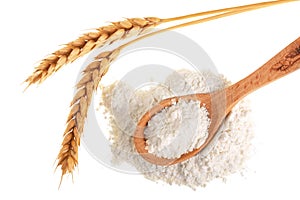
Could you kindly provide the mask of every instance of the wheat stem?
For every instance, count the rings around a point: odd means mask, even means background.
[[[240,9],[239,10],[226,8],[228,9],[219,9],[222,10],[230,10],[230,11],[220,14],[212,16],[191,21],[179,24],[163,29],[147,34],[128,42],[128,43],[122,45],[118,48],[122,49],[138,41],[157,34],[176,29],[185,27],[214,20],[242,13],[267,7],[283,3],[295,1],[296,0],[282,0],[284,1],[279,1],[264,3],[249,5],[247,6],[235,7]],[[180,17],[178,18],[182,19],[184,18]],[[191,14],[194,15],[198,15],[196,14]],[[210,11],[206,12],[209,13]],[[187,16],[182,16],[185,17]]]
[[[253,9],[259,8],[271,6],[284,3],[292,2],[298,0],[278,0],[276,1],[271,1],[258,3],[246,5],[234,7],[220,9],[208,11],[186,15],[170,18],[165,19],[161,19],[162,22],[168,22],[180,20],[186,19],[203,16],[208,15],[210,15],[224,12],[235,11],[244,9],[248,9],[255,8]]]

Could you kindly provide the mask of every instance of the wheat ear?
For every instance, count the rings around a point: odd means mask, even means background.
[[[107,26],[101,27],[92,32],[87,33],[83,35],[74,41],[67,44],[62,48],[56,51],[41,61],[34,71],[25,81],[30,86],[31,84],[40,83],[42,82],[51,75],[58,70],[65,64],[70,63],[74,61],[78,58],[86,54],[92,50],[114,42],[118,40],[128,38],[132,36],[145,33],[148,30],[160,24],[161,22],[160,18],[150,17],[144,18],[133,18],[118,22],[114,22]]]
[[[112,51],[107,51],[100,54],[96,57],[97,60],[91,63],[87,66],[83,72],[83,76],[76,86],[77,92],[74,97],[72,101],[70,106],[71,110],[67,119],[67,125],[64,134],[64,138],[62,144],[62,146],[57,158],[58,162],[57,167],[61,166],[62,175],[60,180],[67,173],[71,174],[78,163],[78,147],[80,144],[80,137],[83,131],[85,120],[87,116],[88,108],[91,102],[94,90],[96,90],[101,79],[106,73],[112,61],[119,55],[120,49],[118,48]]]
[[[279,0],[277,1],[273,1],[241,6],[221,9],[197,13],[171,18],[162,19],[154,17],[138,18],[133,18],[118,22],[114,22],[107,26],[101,27],[92,32],[87,33],[83,35],[74,41],[70,42],[65,45],[60,49],[54,52],[40,62],[33,72],[24,82],[28,84],[27,88],[28,87],[33,84],[38,84],[42,82],[55,72],[60,69],[64,65],[74,61],[78,58],[86,54],[92,50],[96,48],[101,47],[107,44],[110,44],[117,40],[128,38],[139,33],[143,32],[163,23],[181,20],[191,18],[231,11],[236,11],[249,8],[257,8],[270,6],[282,3],[290,2],[296,0]]]

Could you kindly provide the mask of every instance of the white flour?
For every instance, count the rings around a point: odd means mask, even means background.
[[[199,101],[193,101],[187,102],[183,100],[179,100],[177,104],[163,110],[152,118],[145,129],[145,135],[148,152],[156,155],[160,157],[169,158],[179,158],[183,154],[201,146],[205,141],[208,135],[208,130],[210,123],[210,121],[208,117],[208,113],[205,107],[200,107]]]
[[[196,93],[204,93],[214,91],[225,87],[228,83],[222,76],[213,74],[209,72],[198,73],[185,70],[181,70],[169,76],[166,80],[165,84],[156,86],[146,91],[140,90],[135,91],[125,83],[117,82],[103,89],[101,103],[105,106],[110,122],[112,128],[111,133],[111,149],[114,155],[113,162],[115,165],[124,161],[131,164],[147,178],[154,181],[162,180],[170,184],[186,185],[192,188],[199,186],[205,186],[206,183],[216,178],[224,178],[228,175],[243,169],[250,150],[252,135],[252,130],[248,118],[249,109],[246,103],[243,101],[236,105],[229,116],[225,120],[223,128],[219,133],[213,146],[205,155],[199,154],[188,160],[171,166],[158,166],[147,162],[137,153],[134,147],[132,137],[138,121],[145,112],[162,100],[168,97]],[[203,107],[200,108],[198,101],[179,101],[177,104],[159,113],[151,119],[145,131],[145,135],[147,139],[148,151],[161,157],[174,158],[201,145],[205,141],[210,121],[207,115],[207,110]]]

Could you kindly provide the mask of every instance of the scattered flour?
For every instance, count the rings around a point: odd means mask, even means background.
[[[196,93],[204,93],[213,91],[224,88],[228,83],[222,76],[214,74],[210,72],[193,72],[186,70],[180,70],[170,75],[162,85],[158,85],[147,90],[135,90],[123,82],[117,82],[109,86],[103,88],[102,95],[101,104],[105,106],[108,117],[112,128],[111,133],[111,147],[114,157],[112,162],[117,165],[122,162],[126,162],[131,164],[147,178],[154,181],[162,180],[170,184],[186,185],[194,189],[198,186],[204,186],[210,181],[216,178],[224,178],[228,175],[236,172],[242,170],[250,152],[251,140],[253,135],[251,127],[248,117],[249,109],[246,101],[242,101],[236,105],[229,116],[225,120],[222,128],[219,132],[215,142],[211,149],[205,155],[199,154],[184,162],[169,166],[158,166],[145,161],[135,150],[132,138],[137,123],[143,114],[163,99],[174,96]],[[204,107],[200,107],[198,101],[179,101],[176,105],[165,109],[153,117],[149,122],[145,132],[148,151],[160,157],[175,158],[186,152],[198,147],[204,142],[207,136],[207,132],[210,122],[207,111]]]

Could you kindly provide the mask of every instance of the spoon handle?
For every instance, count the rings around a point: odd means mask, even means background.
[[[230,86],[226,89],[227,111],[231,110],[234,105],[240,100],[247,95],[260,88],[288,74],[293,72],[300,68],[300,37],[297,39],[281,51],[261,67],[245,78],[234,84]]]

